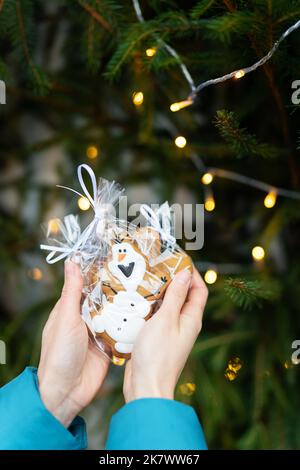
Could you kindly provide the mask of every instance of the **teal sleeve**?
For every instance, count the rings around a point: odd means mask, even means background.
[[[83,419],[79,417],[75,418],[68,429],[67,429],[46,409],[40,397],[38,386],[37,375],[36,369],[28,367],[17,377],[12,381],[0,389],[0,449],[5,450],[17,449],[22,450],[48,449],[67,450],[78,450],[86,448],[87,444],[85,425]]]
[[[154,398],[137,399],[129,403],[120,409],[112,418],[110,425],[106,448],[108,450],[206,450],[207,448],[205,440],[201,426],[195,411],[189,406],[173,400]]]

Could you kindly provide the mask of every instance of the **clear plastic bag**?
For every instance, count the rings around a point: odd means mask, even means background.
[[[101,350],[112,359],[115,364],[123,364],[130,355],[136,338],[146,321],[154,315],[161,303],[165,290],[177,272],[186,269],[192,270],[192,262],[186,253],[178,246],[172,233],[173,227],[169,205],[165,203],[155,211],[143,204],[140,209],[146,225],[135,225],[119,219],[115,215],[115,207],[123,190],[115,183],[100,178],[98,186],[93,171],[86,165],[79,165],[78,170],[78,177],[85,195],[89,200],[95,212],[94,220],[81,232],[77,217],[73,215],[66,216],[62,222],[58,220],[55,236],[49,230],[47,236],[49,245],[41,245],[42,249],[50,251],[46,259],[48,263],[53,263],[67,257],[80,264],[84,282],[82,301],[82,316],[88,327],[91,335]],[[92,198],[83,181],[82,174],[83,169],[87,170],[92,180],[93,196]],[[66,188],[78,194],[82,195],[70,188]]]

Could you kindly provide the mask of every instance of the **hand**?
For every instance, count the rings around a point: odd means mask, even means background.
[[[182,271],[177,274],[167,290],[161,307],[151,319],[147,321],[140,333],[134,345],[131,358],[126,365],[123,390],[126,403],[139,398],[158,397],[173,399],[175,387],[195,341],[201,329],[203,313],[207,298],[208,292],[205,284],[198,272],[194,269],[193,275],[187,271]]]
[[[38,370],[38,375],[40,394],[46,408],[67,428],[76,415],[91,402],[101,386],[108,371],[109,361],[96,347],[94,343],[89,338],[87,327],[80,315],[80,305],[83,282],[78,265],[68,260],[65,264],[65,281],[61,297],[53,309],[43,330],[41,355]]]

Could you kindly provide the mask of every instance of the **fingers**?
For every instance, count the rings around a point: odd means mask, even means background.
[[[205,283],[196,269],[194,268],[191,284],[186,302],[182,309],[180,320],[184,322],[187,318],[191,321],[195,328],[198,332],[201,330],[203,314],[207,299],[208,295],[208,290]]]
[[[70,313],[71,314],[78,313],[80,306],[81,297],[82,293],[83,281],[80,270],[79,266],[75,263],[71,261],[65,261],[65,279],[61,297],[60,302],[60,309],[66,314]]]
[[[191,280],[191,274],[189,270],[184,270],[175,275],[173,280],[168,287],[165,294],[162,305],[160,309],[160,312],[175,316],[179,316],[181,310],[186,300]]]

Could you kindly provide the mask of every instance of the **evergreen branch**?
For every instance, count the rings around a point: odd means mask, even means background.
[[[23,18],[20,2],[21,1],[17,1],[16,4],[16,12],[18,25],[21,38],[22,47],[23,47],[24,54],[31,70],[36,81],[41,88],[42,88],[42,80],[37,68],[34,63],[31,56],[27,40],[27,36],[24,23]]]
[[[223,0],[224,5],[226,6],[228,10],[232,13],[235,11],[236,11],[236,6],[232,4],[233,3],[229,0]]]
[[[255,306],[261,307],[261,300],[271,300],[276,298],[276,294],[274,290],[272,290],[265,284],[257,280],[249,280],[238,278],[228,278],[225,282],[224,292],[229,296],[233,303],[245,310],[248,310]]]
[[[238,34],[245,35],[250,29],[252,32],[259,31],[261,27],[262,19],[257,13],[251,12],[236,11],[232,13],[225,13],[224,15],[213,18],[211,18],[205,29],[207,33],[205,33],[208,38],[217,39],[225,42],[230,40],[232,34]]]
[[[101,14],[95,10],[94,10],[92,6],[82,0],[78,0],[78,2],[85,10],[88,13],[105,29],[109,32],[111,33],[112,32],[112,28],[109,23],[105,20]]]
[[[245,128],[241,128],[239,122],[234,113],[224,110],[219,110],[214,121],[215,126],[217,127],[221,135],[224,139],[231,147],[234,152],[240,157],[247,156],[261,156],[264,158],[272,158],[277,157],[279,153],[278,149],[267,144],[258,142],[255,136],[249,133]]]
[[[255,336],[255,331],[235,331],[233,332],[227,333],[211,337],[206,339],[202,339],[201,342],[197,342],[194,347],[192,353],[193,355],[205,351],[222,346],[225,346],[234,342],[242,342],[253,339]]]
[[[197,19],[203,15],[215,2],[215,0],[202,0],[196,4],[192,9],[190,13],[190,17],[193,19]]]

